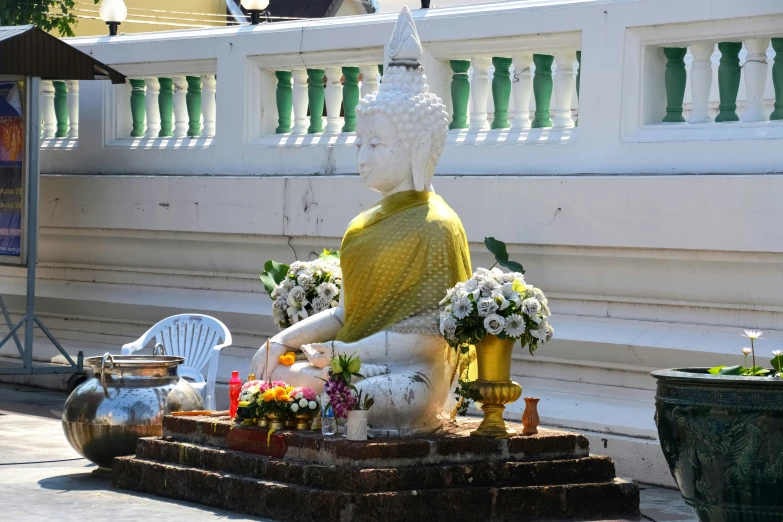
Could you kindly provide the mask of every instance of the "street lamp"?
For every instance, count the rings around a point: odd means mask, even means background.
[[[251,24],[255,25],[259,24],[260,18],[260,14],[265,10],[266,10],[269,4],[269,0],[241,0],[241,4],[250,14],[251,20]]]
[[[118,26],[127,18],[127,9],[123,0],[103,0],[100,6],[99,13],[101,18],[109,27],[110,36],[116,36]]]

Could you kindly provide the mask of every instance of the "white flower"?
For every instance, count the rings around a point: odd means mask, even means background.
[[[773,357],[778,357],[782,355],[783,355],[783,350],[773,350],[772,353]]]
[[[301,398],[298,403],[300,408],[305,408],[307,407],[309,403],[307,399]]]
[[[550,327],[544,318],[538,325],[537,329],[530,330],[531,335],[539,341],[539,342],[544,343],[552,336],[553,330],[549,331]]]
[[[294,403],[290,406],[291,411],[295,413],[299,410],[299,408],[298,404]]]
[[[318,295],[323,298],[330,301],[334,300],[338,296],[339,292],[338,287],[333,283],[329,282],[325,282],[318,286],[317,291]]]
[[[511,302],[504,297],[499,288],[493,292],[491,297],[499,306],[499,310],[504,310],[510,306]]]
[[[308,404],[309,409],[313,410],[317,409],[317,403],[314,401],[309,401]]]
[[[294,304],[302,305],[307,304],[306,296],[306,292],[304,288],[300,286],[296,286],[290,290],[287,301],[290,306],[294,306]]]
[[[505,331],[508,337],[516,338],[522,336],[525,331],[525,322],[523,316],[518,314],[512,314],[506,318]]]
[[[457,324],[454,318],[451,314],[445,314],[441,316],[440,327],[440,331],[444,338],[449,339],[453,339],[455,335],[456,329]]]
[[[312,274],[306,271],[302,271],[297,277],[297,284],[307,291],[313,290],[315,283]]]
[[[547,324],[546,331],[546,338],[545,342],[549,342],[552,338],[553,337],[554,329],[551,325]]]
[[[486,317],[491,314],[492,314],[498,310],[498,303],[494,299],[490,298],[480,298],[477,303],[477,307],[478,313],[480,317]]]
[[[745,355],[749,355],[752,353],[752,349],[749,347],[743,347],[742,349],[742,353]]]
[[[303,398],[303,393],[301,392],[297,392],[299,393],[295,394],[295,399],[298,400]]]
[[[331,302],[321,297],[316,297],[312,302],[313,309],[317,313],[329,309],[331,306]]]
[[[502,270],[496,267],[495,267],[490,270],[490,273],[494,280],[499,283],[502,283],[504,279],[504,274]]]
[[[536,288],[532,288],[532,293],[535,298],[540,302],[542,306],[547,306],[548,302],[548,301],[544,294],[540,289]]]
[[[505,326],[505,319],[499,315],[495,314],[491,314],[484,319],[484,326],[488,334],[495,335],[500,334],[503,330]]]
[[[481,295],[485,297],[491,296],[495,290],[497,290],[500,286],[498,282],[493,278],[490,278],[482,280],[480,285]]]
[[[516,305],[520,305],[521,299],[519,293],[513,289],[513,282],[506,282],[501,287],[500,291],[503,297],[507,300],[515,303]]]
[[[295,324],[300,320],[308,317],[307,311],[303,309],[303,305],[296,305],[296,304],[288,307],[286,311],[292,322]]]
[[[458,319],[463,319],[467,317],[472,313],[473,309],[473,304],[467,296],[463,296],[456,301],[453,306],[453,315]]]
[[[455,288],[450,288],[447,292],[446,296],[439,302],[439,305],[442,306],[451,301],[455,293]]]
[[[761,338],[763,332],[762,331],[754,330],[749,330],[745,329],[744,332],[743,336],[748,338],[752,340],[756,340],[760,338]]]
[[[474,299],[478,298],[480,290],[480,281],[474,278],[472,278],[465,282],[464,287],[465,292],[473,295]]]
[[[536,319],[541,308],[541,304],[536,298],[532,297],[522,301],[521,306],[522,311],[532,319],[537,322]]]

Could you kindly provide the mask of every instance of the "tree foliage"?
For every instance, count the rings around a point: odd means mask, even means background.
[[[45,31],[57,30],[60,36],[74,36],[73,27],[78,23],[77,16],[73,11],[75,4],[74,0],[0,0],[0,25],[8,26],[32,24]],[[101,0],[93,0],[96,4]]]

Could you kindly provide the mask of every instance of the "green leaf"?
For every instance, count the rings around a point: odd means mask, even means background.
[[[265,271],[261,274],[260,278],[267,293],[271,295],[272,292],[277,285],[284,280],[290,267],[286,264],[276,262],[272,260],[270,260],[265,263],[264,268]]]
[[[499,263],[508,262],[508,255],[506,245],[504,242],[498,240],[493,237],[485,237],[484,243],[489,252],[493,254],[497,262]]]
[[[783,355],[780,355],[776,356],[771,359],[771,363],[773,367],[778,373],[783,372]]]
[[[340,257],[340,251],[338,250],[324,249],[320,255],[319,254],[319,258],[326,259],[332,258],[337,259],[341,258]]]
[[[518,272],[524,274],[525,272],[523,267],[520,263],[513,261],[510,260],[506,261],[499,261],[497,263],[513,272]]]
[[[708,372],[713,375],[718,375],[723,368],[725,368],[725,366],[719,366],[711,368],[710,368]]]
[[[720,375],[739,375],[743,372],[744,368],[739,365],[734,366],[724,367],[717,373]]]

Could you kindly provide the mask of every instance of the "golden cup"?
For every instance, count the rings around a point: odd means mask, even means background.
[[[480,426],[469,435],[474,436],[496,438],[504,438],[518,434],[515,430],[508,428],[503,418],[504,404],[511,403],[519,399],[522,393],[522,389],[520,385],[510,379],[511,356],[515,340],[509,339],[501,339],[496,336],[487,335],[482,342],[476,343],[476,347],[478,378],[472,384],[482,397],[481,403],[484,416]]]

